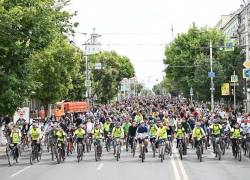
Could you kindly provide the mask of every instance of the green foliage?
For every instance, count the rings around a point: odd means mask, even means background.
[[[193,27],[189,29],[187,33],[179,34],[177,38],[166,47],[164,64],[170,64],[166,71],[167,76],[166,83],[154,87],[157,92],[159,92],[158,88],[166,87],[170,93],[176,95],[182,91],[185,97],[189,97],[189,90],[191,86],[194,90],[194,95],[197,100],[202,101],[209,101],[211,93],[210,88],[211,80],[207,73],[211,71],[210,62],[210,37],[213,45],[213,71],[217,75],[214,79],[215,88],[214,95],[217,100],[221,98],[221,84],[229,82],[234,69],[236,70],[236,75],[239,75],[239,80],[242,76],[242,64],[244,60],[244,55],[241,54],[241,48],[235,48],[235,51],[231,52],[219,51],[218,46],[219,39],[224,39],[222,32],[218,32],[216,28],[208,29],[204,27],[198,30],[193,23]],[[243,80],[241,78],[237,92],[237,98],[241,100],[243,99],[242,86],[243,88]],[[230,97],[223,97],[227,99]]]
[[[41,101],[46,110],[48,104],[53,104],[60,100],[68,94],[68,90],[73,88],[72,79],[76,77],[78,70],[81,57],[81,53],[78,53],[76,49],[72,46],[68,44],[68,42],[60,37],[58,37],[53,41],[51,45],[44,50],[33,53],[31,58],[32,60],[32,67],[33,71],[31,75],[34,81],[39,82],[43,85],[36,90],[34,95],[32,97],[37,100]]]
[[[101,52],[98,54],[94,56],[90,56],[89,59],[90,64],[92,64],[93,71],[91,79],[93,80],[92,85],[92,95],[97,94],[99,102],[104,103],[108,102],[110,100],[115,96],[116,96],[118,92],[120,87],[120,83],[123,78],[130,78],[134,76],[134,69],[132,64],[128,58],[126,57],[119,56],[116,52],[112,51],[110,52]],[[104,62],[105,64],[105,69],[103,70],[94,70],[94,64],[97,63],[101,63]]]
[[[56,4],[66,2],[66,0],[31,0],[27,1],[19,0],[5,0],[0,2],[0,15],[1,19],[0,24],[0,69],[1,67],[0,76],[0,116],[3,116],[7,114],[13,115],[17,108],[23,106],[27,97],[35,90],[40,87],[41,83],[37,83],[32,80],[30,76],[32,69],[30,55],[35,51],[41,51],[49,46],[58,34],[64,33],[65,35],[74,33],[73,26],[69,21],[76,13],[70,14],[68,12],[62,11],[63,5],[55,7]],[[47,54],[43,55],[47,57]]]

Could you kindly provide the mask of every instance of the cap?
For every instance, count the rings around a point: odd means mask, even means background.
[[[182,125],[183,124],[179,122],[178,125]]]
[[[218,123],[218,120],[214,120],[213,123],[216,124]]]
[[[144,123],[143,119],[142,121],[141,119],[140,123]]]
[[[201,126],[201,123],[197,122],[196,125],[197,126]]]

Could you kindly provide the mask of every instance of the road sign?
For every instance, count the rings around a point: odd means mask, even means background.
[[[243,69],[243,78],[249,78],[250,76],[250,70],[247,69]]]
[[[232,41],[225,41],[225,51],[234,51],[234,42]]]
[[[85,80],[85,85],[86,87],[90,87],[91,85],[91,80]]]
[[[211,86],[213,89],[214,87],[214,83],[212,81]]]
[[[235,84],[235,86],[240,86],[239,85],[238,81],[237,83],[231,83],[230,82],[230,86],[234,86],[234,85]]]
[[[211,77],[215,77],[215,72],[208,72],[208,76]]]
[[[238,76],[236,75],[231,75],[231,82],[238,82]]]
[[[190,88],[190,94],[193,94],[193,88]]]
[[[249,69],[250,67],[250,61],[245,61],[243,64],[245,67]]]
[[[102,69],[102,64],[100,63],[95,63],[95,69],[97,70]]]

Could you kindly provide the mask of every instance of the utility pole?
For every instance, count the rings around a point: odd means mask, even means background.
[[[213,83],[213,77],[211,77],[211,110],[215,109],[214,108],[214,96],[213,92],[214,88],[212,87]],[[210,61],[211,73],[213,72],[213,68],[212,67],[213,63],[212,60],[213,62],[212,57],[212,40],[210,36]]]
[[[234,109],[236,112],[236,98],[235,85],[235,81],[234,83]],[[235,69],[234,71],[234,76],[235,74]]]
[[[249,41],[248,26],[248,11],[247,6],[249,5],[244,2],[245,4],[245,29],[246,39],[245,37],[246,41],[246,62],[250,61],[249,60]],[[248,91],[247,94],[247,113],[250,112],[250,94]],[[250,81],[249,80],[249,78],[246,78],[246,82]],[[250,67],[246,68],[249,69],[249,68]]]

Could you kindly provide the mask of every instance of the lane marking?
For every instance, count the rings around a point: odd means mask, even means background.
[[[175,178],[175,180],[180,180],[180,178],[177,168],[173,155],[173,153],[171,157],[171,162],[173,167]]]
[[[184,180],[189,180],[189,179],[183,165],[182,160],[181,162],[180,157],[177,156],[177,152],[175,148],[171,149],[174,150],[175,157],[176,157],[181,171],[183,176]]]
[[[21,170],[14,174],[9,177],[13,177],[17,175],[31,167],[32,166],[27,166],[27,167],[22,170]]]
[[[96,170],[99,170],[103,167],[104,163],[101,163]]]

